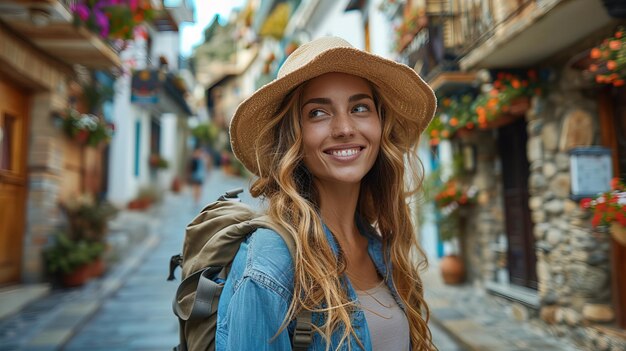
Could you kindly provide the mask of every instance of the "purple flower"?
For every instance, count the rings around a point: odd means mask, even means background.
[[[99,11],[94,11],[95,20],[96,24],[100,30],[100,34],[102,37],[106,37],[108,35],[109,31],[109,21],[107,17],[103,12]]]
[[[129,6],[132,11],[135,11],[137,9],[138,5],[138,0],[129,0]]]
[[[72,5],[71,9],[75,15],[76,14],[82,21],[86,21],[89,17],[89,8],[84,4],[74,4],[76,5]]]

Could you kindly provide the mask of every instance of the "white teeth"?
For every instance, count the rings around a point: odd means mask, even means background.
[[[332,151],[332,155],[336,156],[345,157],[351,156],[354,155],[359,152],[359,149],[350,149],[346,150],[336,150]]]

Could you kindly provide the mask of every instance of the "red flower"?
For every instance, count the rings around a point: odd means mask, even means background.
[[[592,200],[591,198],[583,198],[580,203],[580,207],[583,209],[588,209],[590,207]]]
[[[597,213],[592,219],[591,224],[592,222],[592,226],[597,227],[599,225],[602,218],[601,214]]]
[[[613,178],[611,181],[610,186],[611,184],[611,189],[615,190],[619,190],[620,188],[620,179],[618,178]]]

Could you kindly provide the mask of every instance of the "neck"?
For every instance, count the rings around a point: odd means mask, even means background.
[[[351,245],[355,244],[358,237],[358,232],[355,222],[355,214],[359,196],[360,184],[346,184],[330,183],[332,184],[316,182],[317,191],[319,196],[321,216],[325,224],[329,227],[340,243]]]

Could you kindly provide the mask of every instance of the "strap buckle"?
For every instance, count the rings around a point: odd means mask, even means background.
[[[311,319],[311,311],[302,310],[298,315],[296,321],[296,325],[293,336],[292,343],[294,351],[306,350],[312,342],[313,336],[313,329]]]

